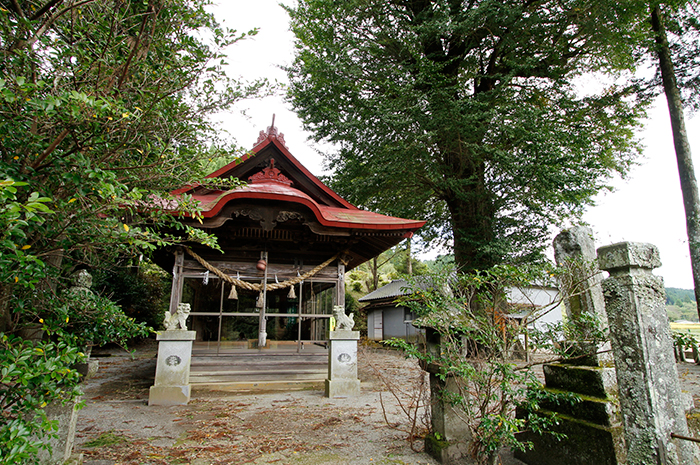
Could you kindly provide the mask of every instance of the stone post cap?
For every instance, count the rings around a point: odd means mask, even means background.
[[[196,339],[196,331],[192,331],[184,330],[179,329],[179,330],[156,331],[156,341],[192,341]]]
[[[599,269],[607,271],[626,268],[641,268],[650,270],[661,266],[661,262],[658,248],[655,245],[647,243],[622,242],[601,247],[597,251]]]

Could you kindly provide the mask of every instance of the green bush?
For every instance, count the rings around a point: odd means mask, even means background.
[[[523,449],[533,446],[517,439],[516,434],[528,428],[542,433],[558,421],[555,417],[545,417],[535,412],[544,395],[554,402],[575,402],[577,397],[567,394],[557,394],[543,391],[530,366],[519,367],[512,361],[512,354],[520,344],[527,328],[510,315],[525,311],[522,304],[509,304],[504,290],[515,287],[523,288],[547,278],[544,270],[507,266],[498,266],[486,271],[476,271],[468,274],[452,273],[431,275],[427,281],[424,277],[419,284],[412,282],[413,293],[397,300],[419,317],[416,322],[428,332],[427,340],[430,344],[415,345],[401,339],[386,341],[389,345],[401,348],[409,355],[434,368],[438,377],[443,380],[453,379],[457,389],[436,393],[447,403],[460,412],[459,416],[470,431],[472,440],[471,451],[478,464],[492,463],[502,446]],[[522,407],[529,417],[516,419],[515,407]],[[528,310],[534,313],[538,310],[534,305]],[[439,343],[435,343],[434,333],[439,335]],[[433,283],[427,289],[425,282]]]
[[[0,406],[2,410],[2,421],[0,421],[0,464],[10,464],[31,463],[40,449],[48,450],[47,437],[56,435],[58,425],[47,418],[45,408],[50,404],[63,403],[73,401],[80,393],[78,387],[79,375],[72,367],[77,362],[84,360],[84,356],[72,344],[66,343],[59,335],[56,342],[32,342],[0,333]]]
[[[96,270],[94,274],[94,289],[103,295],[109,296],[115,302],[121,306],[125,314],[154,328],[160,328],[162,323],[164,311],[168,309],[171,281],[171,277],[155,265],[147,262],[143,262],[137,272],[131,267],[124,267]]]

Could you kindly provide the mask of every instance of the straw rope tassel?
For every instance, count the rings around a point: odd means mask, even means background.
[[[237,285],[233,284],[231,286],[231,290],[229,294],[228,299],[233,300],[238,300],[238,296],[236,286]]]
[[[295,288],[295,286],[291,284],[289,292],[287,296],[288,299],[296,299]]]
[[[207,262],[188,247],[184,247],[185,251],[190,255],[206,269],[210,271],[226,282],[244,289],[258,291],[262,291],[263,287],[260,283],[250,283],[239,279],[233,278]],[[270,291],[284,288],[295,285],[313,276],[338,258],[342,254],[338,253],[332,257],[301,276],[279,283],[269,284],[266,286],[266,290]]]

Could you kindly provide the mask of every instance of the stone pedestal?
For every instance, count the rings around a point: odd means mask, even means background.
[[[451,394],[459,395],[460,393],[453,377],[449,376],[443,379],[438,375],[439,371],[438,367],[430,365],[426,368],[430,375],[431,403],[431,421],[432,431],[425,439],[425,451],[443,465],[473,463],[470,459],[471,434],[467,424],[449,400]]]
[[[196,331],[174,330],[158,332],[157,337],[159,344],[156,372],[154,385],[150,388],[148,405],[186,405],[190,399],[190,390],[189,379],[192,345],[196,335]]]
[[[650,244],[622,242],[598,249],[599,266],[610,273],[610,277],[603,281],[603,287],[615,361],[627,451],[627,465],[661,464],[668,465],[687,465],[700,463],[697,445],[691,442],[671,438],[672,433],[689,436],[669,325],[665,307],[665,297],[663,279],[652,274],[651,270],[661,265],[658,249]]]
[[[56,431],[57,437],[43,438],[52,448],[51,454],[46,450],[40,450],[37,455],[35,464],[40,465],[49,465],[62,464],[70,458],[74,447],[76,428],[78,420],[79,404],[82,398],[78,397],[74,401],[63,405],[58,401],[49,405],[45,408],[45,412],[49,420],[57,422],[58,430]]]
[[[580,396],[581,401],[573,405],[555,402],[540,402],[538,413],[547,416],[555,412],[559,421],[549,429],[553,433],[563,434],[567,436],[563,441],[551,434],[540,435],[528,430],[518,433],[518,440],[532,443],[534,447],[528,450],[516,450],[515,457],[528,464],[537,465],[557,465],[561,464],[574,465],[613,465],[624,464],[626,459],[623,430],[620,418],[617,387],[614,369],[600,366],[574,365],[563,363],[550,363],[544,365],[545,385],[543,389],[559,393],[570,392]],[[516,413],[519,418],[526,418],[527,412],[519,408]]]
[[[423,362],[420,366],[429,373],[430,380],[431,414],[431,423],[432,431],[425,439],[425,451],[443,465],[474,463],[470,453],[472,438],[468,425],[459,410],[451,401],[453,395],[470,395],[461,392],[453,376],[444,376],[440,366]],[[441,352],[441,338],[438,331],[430,327],[426,327],[426,350],[437,358]]]
[[[359,395],[360,391],[360,382],[357,376],[357,342],[360,336],[359,331],[343,330],[329,331],[329,341],[330,345],[329,350],[328,379],[325,380],[325,397],[346,397]]]
[[[544,364],[545,385],[544,390],[556,393],[570,392],[579,395],[582,401],[574,405],[551,402],[540,402],[537,413],[548,416],[555,413],[560,420],[550,428],[551,432],[567,435],[563,441],[550,434],[539,435],[529,430],[518,433],[518,440],[533,443],[532,449],[515,451],[515,457],[526,463],[534,465],[615,465],[625,463],[626,453],[618,397],[617,383],[609,341],[598,345],[581,341],[565,341],[569,358],[565,362]],[[558,266],[566,268],[568,279],[563,279],[560,285],[567,298],[565,302],[567,316],[572,322],[584,314],[597,315],[604,326],[608,326],[601,283],[602,278],[595,264],[596,255],[592,229],[585,227],[575,227],[561,232],[554,241],[555,256]],[[518,408],[517,414],[519,418],[527,418],[528,412]]]

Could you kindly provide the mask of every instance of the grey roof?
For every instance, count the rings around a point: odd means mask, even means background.
[[[382,299],[393,298],[411,294],[411,288],[407,281],[402,279],[394,280],[390,283],[358,299],[359,302],[365,302]]]

